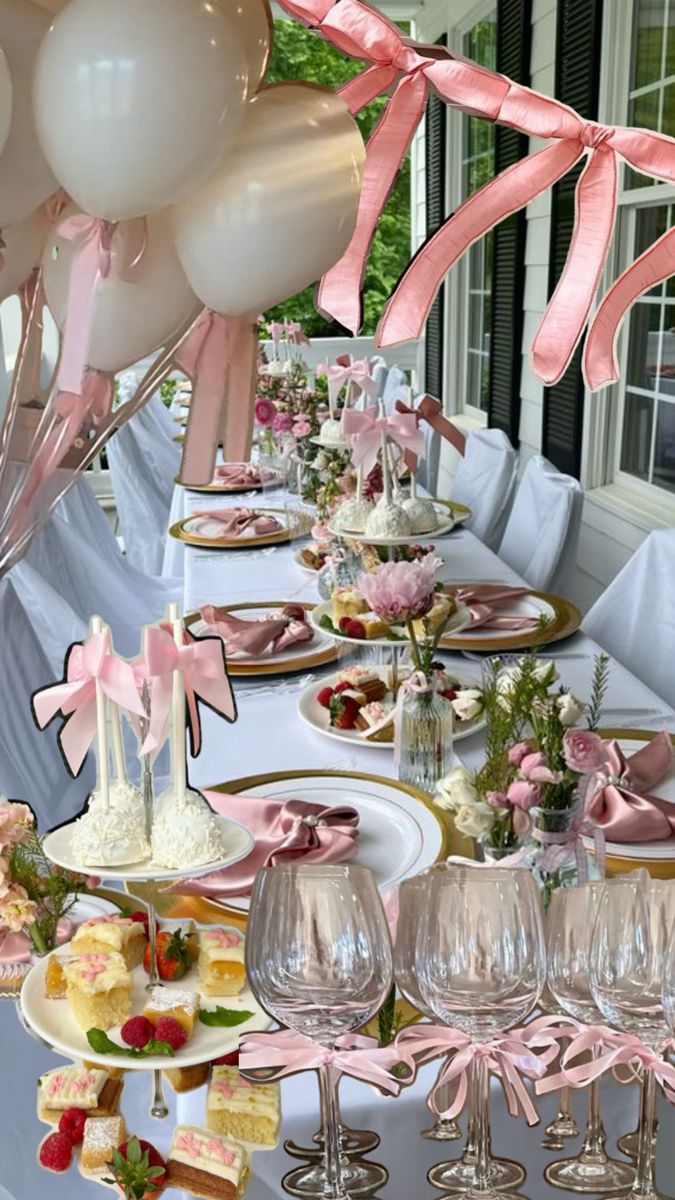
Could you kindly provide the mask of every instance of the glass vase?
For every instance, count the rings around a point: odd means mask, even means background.
[[[553,891],[561,887],[574,887],[587,881],[601,879],[601,873],[592,856],[588,853],[578,832],[579,803],[563,809],[533,807],[529,814],[532,821],[532,830],[523,852],[523,864],[530,869],[541,892],[545,909],[547,908]]]
[[[403,696],[396,734],[396,745],[399,779],[423,791],[432,793],[440,779],[451,769],[453,754],[453,711],[451,703],[434,689],[430,682],[426,690],[407,690]]]

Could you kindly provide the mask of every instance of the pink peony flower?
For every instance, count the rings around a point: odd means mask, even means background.
[[[508,752],[508,760],[510,764],[519,767],[524,758],[531,753],[531,746],[526,742],[520,742],[513,745]]]
[[[428,612],[433,603],[436,574],[443,561],[439,558],[429,555],[423,559],[412,562],[386,562],[372,572],[362,575],[357,581],[356,586],[371,610],[388,623],[401,623],[410,618],[416,618]]]
[[[536,784],[526,779],[517,779],[510,784],[507,790],[506,796],[508,801],[513,807],[526,812],[538,803],[540,798],[540,791]]]
[[[488,805],[496,809],[508,808],[509,802],[506,794],[496,791],[491,791],[487,793],[485,798]]]
[[[259,397],[256,401],[255,406],[255,416],[259,425],[264,426],[270,426],[278,412],[273,402],[263,397]]]
[[[0,923],[12,932],[19,932],[27,925],[33,924],[37,917],[37,904],[29,899],[27,893],[24,888],[18,885],[12,885],[0,902]]]
[[[288,413],[277,412],[272,421],[272,429],[278,433],[285,433],[292,429],[293,422],[293,417]]]
[[[559,772],[554,772],[547,766],[543,754],[538,751],[529,753],[521,760],[520,766],[520,770],[525,779],[539,783],[559,783],[563,775]]]
[[[563,746],[563,754],[567,765],[571,770],[584,774],[591,774],[605,765],[607,752],[603,740],[595,733],[589,730],[579,729],[569,729],[564,733]]]
[[[311,425],[307,420],[303,419],[297,420],[297,418],[292,428],[292,431],[295,437],[300,438],[308,436],[311,432]]]
[[[31,810],[26,804],[4,801],[0,805],[0,847],[10,846],[24,841],[33,827],[35,819]]]

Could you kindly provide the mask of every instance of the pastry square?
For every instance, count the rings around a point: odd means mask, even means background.
[[[87,1171],[97,1171],[106,1166],[111,1160],[113,1150],[117,1149],[126,1139],[127,1134],[125,1120],[122,1115],[108,1117],[89,1117],[85,1123],[81,1154],[81,1167]]]
[[[202,1086],[207,1081],[210,1064],[206,1063],[187,1067],[175,1067],[164,1069],[163,1075],[176,1093],[182,1093],[190,1091]]]
[[[358,617],[363,625],[367,639],[372,639],[386,637],[390,634],[390,626],[374,613],[367,612]]]
[[[423,638],[435,633],[449,618],[457,610],[457,603],[453,596],[439,595],[435,600],[430,610],[425,616],[417,619],[412,623],[416,636]]]
[[[394,739],[394,730],[393,709],[384,707],[380,702],[373,702],[362,707],[355,719],[355,726],[363,733],[366,739],[382,743],[391,743]]]
[[[143,924],[130,918],[111,916],[104,916],[90,919],[79,926],[71,941],[72,952],[77,955],[115,952],[120,953],[124,958],[127,968],[131,970],[142,962],[146,944],[145,930]]]
[[[219,928],[203,930],[200,935],[200,950],[198,964],[201,992],[209,996],[229,996],[237,994],[243,989],[246,979],[244,960],[244,936],[236,930]]]
[[[73,1016],[79,1027],[85,1031],[93,1027],[105,1030],[123,1024],[131,1012],[132,977],[121,954],[112,952],[106,953],[84,954],[65,963],[66,994]]]
[[[121,1080],[112,1078],[107,1070],[100,1068],[58,1067],[44,1074],[38,1081],[38,1118],[46,1124],[57,1125],[63,1112],[67,1109],[74,1107],[86,1110],[88,1116],[107,1117],[115,1115],[118,1111],[123,1085]]]
[[[335,588],[332,594],[332,616],[333,624],[338,628],[341,617],[355,617],[367,610],[367,604],[354,587],[347,585]]]
[[[143,1015],[156,1024],[161,1017],[168,1016],[174,1018],[182,1027],[189,1038],[192,1034],[195,1021],[198,1015],[200,1007],[200,993],[186,989],[155,986],[147,992]]]
[[[249,1157],[244,1147],[197,1126],[178,1125],[174,1131],[168,1158],[165,1186],[208,1200],[236,1200],[245,1191],[250,1175]]]
[[[214,1066],[207,1094],[206,1126],[209,1130],[246,1142],[274,1147],[277,1143],[280,1121],[280,1091],[278,1083],[251,1083],[240,1075],[237,1066]]]
[[[365,695],[367,703],[381,701],[387,694],[387,686],[377,672],[360,666],[352,666],[339,672],[337,680],[338,683],[346,683]]]

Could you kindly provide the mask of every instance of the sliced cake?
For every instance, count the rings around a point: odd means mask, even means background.
[[[221,928],[203,929],[200,935],[200,950],[198,964],[201,992],[208,996],[229,996],[237,994],[243,989],[246,979],[244,960],[244,937],[238,930]]]
[[[237,1066],[214,1066],[207,1094],[206,1124],[209,1129],[241,1141],[262,1145],[273,1146],[277,1144],[280,1119],[280,1091],[278,1083],[251,1083],[240,1075]]]
[[[122,955],[129,971],[142,962],[146,943],[145,929],[143,924],[130,918],[113,916],[101,916],[89,920],[80,925],[72,938],[71,945],[72,952],[76,955],[102,953],[114,951]]]
[[[38,1079],[38,1101],[37,1110],[39,1119],[47,1124],[57,1125],[64,1111],[70,1108],[84,1109],[89,1117],[103,1117],[114,1116],[118,1111],[123,1084],[121,1079],[113,1079],[108,1071],[102,1068],[81,1068],[73,1066],[55,1068]]]
[[[86,1031],[93,1027],[106,1030],[124,1023],[131,1012],[132,977],[121,954],[116,952],[84,954],[65,963],[66,994],[74,1019],[82,1030]]]
[[[200,993],[186,989],[156,986],[147,991],[143,1015],[155,1024],[163,1017],[171,1017],[178,1022],[190,1039],[200,1008]]]
[[[81,1167],[88,1172],[97,1172],[106,1167],[112,1157],[113,1150],[117,1149],[127,1138],[125,1118],[121,1115],[109,1117],[90,1117],[85,1121],[81,1154]]]
[[[178,1125],[174,1131],[168,1158],[165,1186],[208,1200],[235,1200],[244,1193],[250,1176],[249,1156],[243,1146],[196,1126]]]

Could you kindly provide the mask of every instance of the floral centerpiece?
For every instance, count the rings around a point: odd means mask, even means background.
[[[14,934],[25,933],[37,954],[44,954],[56,946],[59,923],[71,909],[78,896],[99,884],[100,880],[71,873],[54,866],[45,854],[32,811],[27,805],[2,799],[0,803],[0,932]]]

